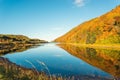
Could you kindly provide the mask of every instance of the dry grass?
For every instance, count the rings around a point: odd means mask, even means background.
[[[64,44],[76,45],[74,46],[84,47],[95,48],[95,49],[99,48],[103,49],[107,49],[120,50],[120,44],[104,44],[106,45],[102,44],[86,44],[74,43],[66,43]]]

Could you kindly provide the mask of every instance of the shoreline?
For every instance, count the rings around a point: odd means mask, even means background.
[[[61,44],[65,44],[72,45],[80,47],[85,47],[94,48],[107,49],[114,49],[112,50],[116,49],[114,50],[120,50],[120,44],[86,44],[74,43],[59,43]]]

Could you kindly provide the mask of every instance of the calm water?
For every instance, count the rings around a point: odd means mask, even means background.
[[[36,48],[30,49],[26,51],[13,53],[14,54],[9,54],[2,56],[6,58],[7,58],[12,62],[23,67],[28,68],[35,68],[39,71],[43,71],[47,73],[47,74],[56,75],[66,76],[83,75],[97,76],[106,77],[113,77],[110,74],[102,70],[87,63],[79,58],[74,56],[69,53],[68,52],[70,51],[66,51],[55,44],[51,43],[47,44],[43,44],[43,45]]]

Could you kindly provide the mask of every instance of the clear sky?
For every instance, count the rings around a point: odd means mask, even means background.
[[[83,22],[91,19],[101,15],[111,10],[120,4],[120,0],[0,0],[0,34],[22,34],[28,36],[32,38],[38,38],[48,40],[53,40],[58,37],[62,35],[70,30],[74,27]]]

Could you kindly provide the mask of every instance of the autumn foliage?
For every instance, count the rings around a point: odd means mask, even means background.
[[[114,9],[107,13],[99,17],[93,19],[89,21],[87,21],[79,25],[64,35],[60,37],[55,40],[56,42],[60,42],[75,43],[90,44],[120,44],[120,5],[118,6]]]

